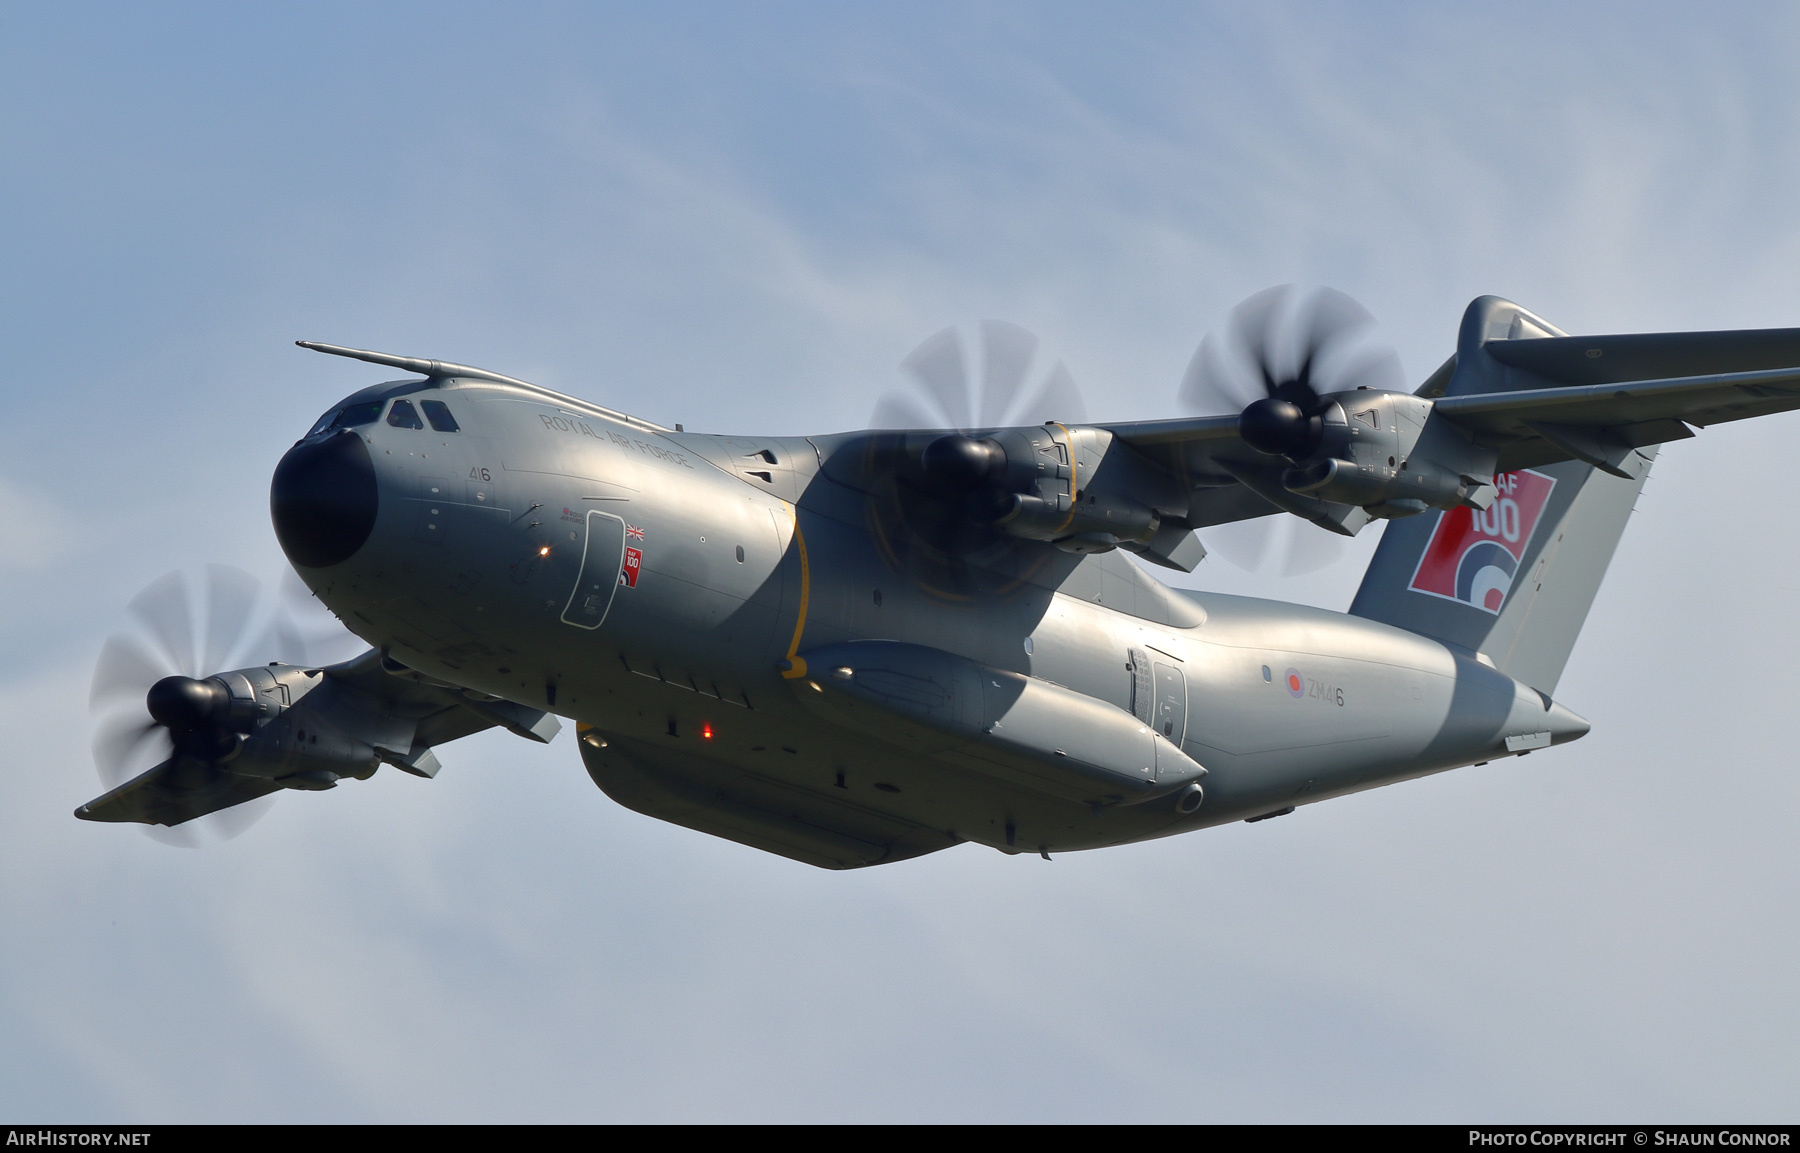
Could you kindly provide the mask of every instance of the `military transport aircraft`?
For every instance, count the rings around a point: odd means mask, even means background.
[[[75,810],[85,820],[173,826],[283,790],[324,790],[387,766],[428,779],[440,770],[435,747],[492,726],[544,743],[569,717],[587,773],[612,799],[642,813],[825,868],[899,861],[967,842],[1044,856],[1282,815],[1305,803],[1575,740],[1590,726],[1552,694],[1658,447],[1710,424],[1800,408],[1800,329],[1572,337],[1507,300],[1481,296],[1466,309],[1454,355],[1412,392],[1396,386],[1392,362],[1356,347],[1367,316],[1340,294],[1277,289],[1253,297],[1197,356],[1182,395],[1208,416],[1132,423],[1083,423],[1067,410],[1031,413],[1044,423],[977,428],[966,404],[942,428],[787,437],[709,435],[671,429],[484,369],[305,342],[304,347],[415,374],[363,389],[330,408],[275,467],[270,506],[278,541],[309,590],[370,648],[329,666],[280,663],[154,680],[126,745],[162,747],[159,764]],[[1166,587],[1139,562],[1190,573],[1206,554],[1196,533],[1246,518],[1290,516],[1347,537],[1376,519],[1391,520],[1348,613]],[[170,659],[118,640],[103,653],[95,693],[111,692]]]

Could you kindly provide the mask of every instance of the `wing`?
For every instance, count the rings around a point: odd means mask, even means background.
[[[975,431],[992,447],[967,458],[986,463],[940,477],[926,469],[926,449],[950,432],[926,430],[813,439],[827,477],[868,494],[892,490],[901,513],[883,539],[934,528],[934,552],[970,556],[991,542],[968,525],[1023,539],[1015,548],[1054,546],[1075,552],[1119,546],[1158,564],[1190,572],[1203,554],[1193,530],[1286,512],[1337,533],[1352,536],[1375,516],[1404,516],[1468,502],[1479,508],[1495,473],[1574,459],[1623,477],[1634,449],[1692,436],[1691,428],[1800,408],[1800,329],[1571,337],[1506,300],[1481,296],[1466,309],[1457,352],[1411,396],[1378,389],[1345,391],[1322,398],[1350,406],[1359,427],[1334,403],[1325,424],[1334,429],[1300,460],[1264,453],[1242,439],[1240,414],[1115,424]],[[1024,516],[1026,504],[1046,512],[1039,522]]]
[[[182,752],[76,810],[77,818],[95,821],[174,825],[287,788],[310,790],[330,788],[341,778],[365,779],[384,762],[420,777],[433,777],[439,769],[434,747],[495,726],[540,743],[551,740],[560,723],[548,713],[429,679],[372,650],[356,658],[321,670],[287,666],[253,670],[269,683],[268,696],[292,701],[247,735],[229,759],[207,761]]]
[[[85,820],[175,826],[206,814],[235,806],[283,789],[283,785],[269,778],[243,776],[179,754],[75,810],[75,816]]]
[[[1290,463],[1282,458],[1262,453],[1242,441],[1238,415],[1102,425],[1116,440],[1181,483],[1191,492],[1183,523],[1194,529],[1288,512],[1341,535],[1353,535],[1368,519],[1367,515],[1353,506],[1320,501],[1287,490],[1280,479]]]

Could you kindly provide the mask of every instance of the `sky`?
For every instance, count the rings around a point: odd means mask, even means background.
[[[1791,742],[1800,562],[1783,485],[1797,415],[1716,428],[1662,453],[1557,693],[1595,726],[1578,744],[1307,807],[1285,819],[1045,861],[967,846],[890,867],[830,874],[630,813],[592,787],[567,736],[544,748],[490,732],[444,748],[436,781],[395,774],[285,797],[241,837],[188,850],[68,815],[96,793],[87,694],[95,656],[136,592],[166,572],[219,562],[279,581],[266,489],[273,463],[323,409],[384,371],[295,349],[302,338],[479,365],[693,431],[799,434],[860,428],[914,346],[947,325],[1002,318],[1037,332],[1100,420],[1168,417],[1193,348],[1245,296],[1276,283],[1329,284],[1365,304],[1416,384],[1449,354],[1467,301],[1496,292],[1576,334],[1800,325],[1800,13],[1785,5],[1528,4],[913,4],[5,4],[0,15],[0,654],[0,1121],[1792,1121],[1800,1075],[1799,779]],[[1333,566],[1293,579],[1209,559],[1185,584],[1345,608],[1376,538],[1365,532]]]

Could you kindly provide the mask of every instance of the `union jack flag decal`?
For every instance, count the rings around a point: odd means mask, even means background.
[[[627,536],[632,539],[639,540],[643,540],[645,536],[644,530],[640,527],[628,524],[626,527]]]

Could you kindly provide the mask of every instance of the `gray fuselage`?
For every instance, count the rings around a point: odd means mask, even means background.
[[[819,803],[859,815],[897,858],[967,839],[1009,851],[1072,850],[1118,844],[1282,811],[1292,806],[1509,754],[1576,738],[1588,729],[1580,718],[1471,654],[1385,624],[1299,605],[1168,589],[1116,551],[1081,557],[1038,542],[962,559],[919,555],[874,495],[827,475],[831,453],[853,451],[846,438],[721,437],[666,431],[565,397],[501,383],[455,380],[379,386],[350,399],[428,397],[450,406],[457,432],[374,423],[313,433],[303,444],[354,434],[364,441],[377,478],[378,508],[366,542],[338,564],[297,568],[322,601],[366,641],[429,677],[574,718],[590,773],[618,800],[648,813],[710,829],[697,815],[717,800],[803,822]],[[821,671],[806,668],[806,652],[863,640],[901,641],[1055,684],[1135,715],[1205,768],[1203,805],[1185,815],[1169,798],[1119,805],[1088,803],[984,776],[920,748],[831,723],[804,699]],[[598,533],[615,522],[630,554],[620,575]]]

